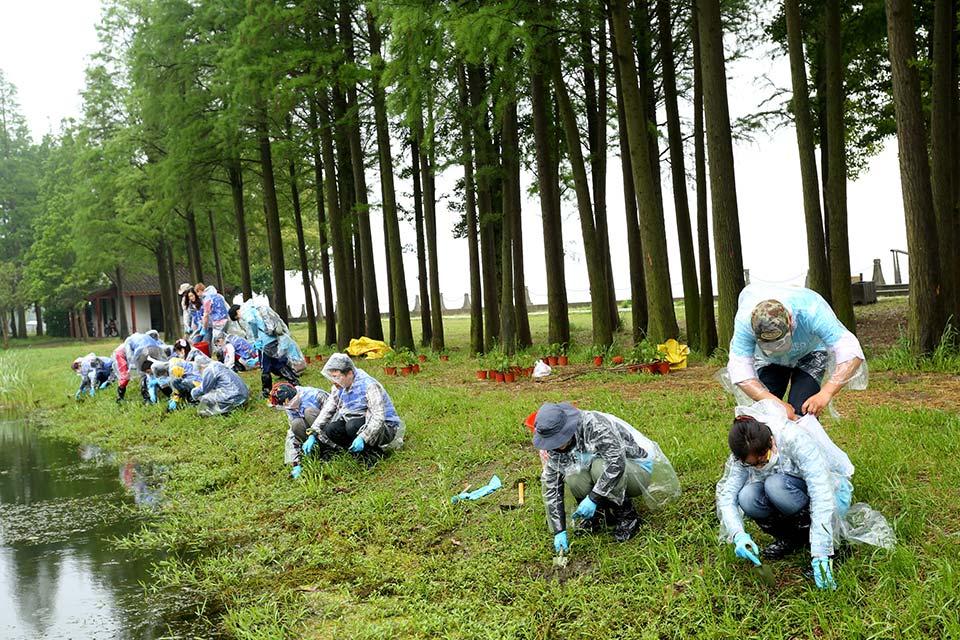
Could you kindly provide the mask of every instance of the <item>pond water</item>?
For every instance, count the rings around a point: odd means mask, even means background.
[[[210,630],[200,629],[192,606],[175,593],[148,594],[143,585],[150,583],[149,567],[162,557],[117,549],[109,540],[139,529],[160,499],[159,475],[148,466],[116,459],[92,447],[81,447],[40,436],[24,422],[0,418],[0,639],[9,640],[48,638],[151,640],[168,636],[211,636]]]

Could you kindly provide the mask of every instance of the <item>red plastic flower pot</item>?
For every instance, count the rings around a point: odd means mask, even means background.
[[[656,365],[657,373],[662,375],[670,373],[670,364],[667,362],[659,362],[654,364]]]
[[[449,361],[449,356],[447,355],[441,355],[440,358],[441,361]]]
[[[501,372],[495,372],[495,381],[498,383],[503,383],[505,380],[505,374]]]
[[[504,374],[504,381],[508,383],[510,383],[515,382],[516,377],[514,372],[508,372]]]
[[[414,364],[412,368],[413,369],[413,373],[417,374],[420,373],[421,369],[419,364]]]
[[[618,356],[613,356],[612,361],[613,364],[622,364],[623,362],[623,356],[617,355]]]
[[[535,423],[537,412],[535,409],[525,420],[524,425],[532,432],[530,433],[534,432],[535,427]]]
[[[640,369],[640,365],[636,364],[629,364],[628,367],[628,371],[631,373],[635,373],[639,371]]]
[[[568,356],[559,356],[558,359],[558,365],[561,366],[567,366],[568,364]]]
[[[401,376],[407,376],[411,374],[413,370],[413,366],[405,366],[400,369]]]
[[[645,364],[641,365],[641,369],[644,373],[649,374],[655,374],[657,371],[657,367],[655,363]]]
[[[308,365],[311,364],[311,360],[312,360],[311,356],[307,355],[306,357],[305,355],[305,360]]]
[[[593,362],[596,367],[601,367],[603,364],[603,356],[597,356],[593,358]]]
[[[495,379],[496,373],[497,373],[495,370],[491,369],[487,371],[487,377],[492,380]]]
[[[418,356],[420,362],[426,362],[427,360],[427,356],[422,354]]]
[[[558,361],[558,357],[556,356],[548,356],[547,359],[547,364],[552,367],[557,365]]]
[[[396,375],[397,369],[396,367],[384,367],[384,371],[386,375]]]
[[[487,378],[487,371],[485,370],[478,370],[476,371],[477,379],[480,380],[486,380]]]

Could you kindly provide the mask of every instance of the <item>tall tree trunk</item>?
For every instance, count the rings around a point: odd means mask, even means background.
[[[885,0],[895,113],[897,124],[901,182],[906,223],[909,258],[909,282],[910,286],[908,328],[908,338],[911,349],[917,354],[931,353],[937,345],[944,327],[943,302],[934,208],[926,146],[919,77],[913,61],[917,59],[911,0]]]
[[[617,105],[618,131],[624,199],[628,252],[630,268],[632,337],[634,343],[640,342],[647,331],[648,318],[642,245],[639,224],[637,197],[634,181],[623,98],[621,71],[619,65],[613,64]],[[616,36],[611,28],[613,51],[617,50]]]
[[[383,207],[383,211],[387,228],[387,250],[391,271],[391,283],[394,299],[394,311],[396,319],[396,334],[395,347],[413,349],[414,347],[402,258],[402,253],[393,176],[393,164],[385,102],[384,90],[381,84],[381,78],[383,71],[383,61],[381,55],[381,37],[371,12],[367,10],[366,15],[369,37],[371,56],[373,99],[377,136]]]
[[[597,36],[599,59],[596,63],[593,57],[593,32],[594,12],[585,0],[579,0],[578,6],[580,37],[580,54],[582,65],[584,89],[584,101],[588,131],[588,141],[594,216],[597,238],[603,262],[606,266],[605,277],[607,281],[610,322],[614,330],[619,329],[621,324],[616,301],[616,294],[611,259],[606,207],[606,132],[607,128],[606,65],[606,39],[605,20],[599,20]]]
[[[18,318],[18,337],[23,339],[27,339],[26,314],[26,308],[22,305],[18,305],[16,310]]]
[[[482,68],[471,65],[468,69],[468,85],[473,109],[474,131],[474,139],[478,169],[477,182],[482,272],[484,321],[486,329],[485,336],[485,350],[489,352],[499,340],[500,332],[499,305],[499,289],[497,285],[496,238],[493,207],[492,152],[486,101],[484,95],[485,77]]]
[[[957,215],[954,180],[956,147],[952,146],[952,135],[957,74],[953,37],[956,29],[956,0],[936,0],[933,30],[933,77],[931,91],[931,119],[930,142],[931,184],[936,222],[940,264],[943,302],[946,316],[953,315],[952,324],[957,327],[958,295],[956,288],[959,283],[956,275],[959,263],[956,248],[960,239],[955,234],[954,220]]]
[[[167,244],[162,236],[154,251],[159,281],[161,309],[161,315],[160,322],[163,326],[164,341],[171,343],[179,337],[179,322],[177,328],[173,334],[169,325],[166,321],[169,316],[170,298],[169,272],[166,252]],[[150,328],[154,328],[158,319],[151,318]],[[83,320],[82,324],[85,325],[85,313],[81,310],[79,315]],[[81,330],[86,332],[85,327]]]
[[[230,159],[227,166],[228,178],[230,184],[237,230],[238,254],[241,278],[241,286],[244,299],[249,300],[253,295],[247,232],[245,218],[245,210],[243,188],[242,169],[239,156]]]
[[[511,356],[516,352],[517,340],[516,308],[514,302],[513,245],[515,222],[518,212],[513,190],[519,191],[519,140],[516,103],[511,86],[504,89],[506,103],[503,110],[502,121],[502,160],[503,164],[502,207],[503,212],[501,238],[501,293],[500,297],[501,343],[504,353]]]
[[[333,253],[334,273],[334,285],[336,289],[336,314],[338,339],[337,343],[340,348],[346,348],[351,338],[355,337],[354,330],[357,324],[355,313],[355,283],[353,279],[351,234],[346,225],[340,208],[341,202],[338,192],[339,185],[335,171],[336,163],[333,144],[333,126],[330,119],[327,94],[321,90],[319,97],[318,110],[323,126],[320,131],[326,202],[326,210],[329,217],[330,241]]]
[[[671,26],[671,8],[669,0],[657,0],[656,8],[661,54],[661,63],[671,165],[673,191],[681,265],[687,338],[690,344],[698,345],[700,341],[699,316],[700,308],[696,261],[687,192],[683,143],[678,106],[672,31]]]
[[[386,263],[388,302],[388,322],[389,344],[394,344],[396,340],[396,329],[395,298],[393,292],[392,264],[388,257]],[[389,225],[386,216],[383,216],[383,229],[385,241],[390,237],[389,232]]]
[[[202,255],[199,247],[198,232],[196,219],[192,204],[188,204],[185,208],[185,218],[187,222],[188,234],[188,247],[189,251],[188,258],[191,275],[195,283],[203,281],[204,275],[202,265]]]
[[[803,45],[803,38],[799,0],[784,0],[793,93],[792,106],[796,127],[806,227],[808,262],[808,286],[830,300],[830,280],[825,251],[825,239],[820,204],[820,191],[816,165],[814,135]]]
[[[222,294],[224,291],[224,283],[223,272],[218,245],[218,241],[213,213],[213,209],[208,209],[208,219],[210,228],[212,248],[214,256],[215,268],[218,289]]]
[[[118,308],[117,312],[119,317],[119,328],[120,338],[125,339],[130,333],[130,326],[129,328],[126,306],[125,283],[122,266],[118,264],[115,268],[115,283],[117,291],[117,302]]]
[[[359,228],[355,227],[353,236],[354,278],[354,290],[357,297],[356,311],[356,315],[355,319],[357,323],[354,329],[354,333],[358,336],[365,336],[366,318],[366,312],[364,302],[365,296],[363,274],[363,256]],[[356,220],[356,203],[353,217]]]
[[[465,208],[470,276],[470,301],[471,305],[470,354],[476,354],[483,351],[483,329],[481,275],[478,239],[476,202],[474,189],[472,129],[469,116],[470,108],[465,69],[462,61],[458,61],[456,66],[459,97],[462,153],[462,160],[464,171]]]
[[[327,236],[327,227],[324,201],[326,192],[323,177],[322,144],[320,140],[316,102],[313,98],[310,102],[309,115],[309,124],[311,135],[313,159],[314,179],[318,218],[319,238],[319,251],[321,270],[324,292],[324,315],[325,333],[324,344],[333,345],[337,344],[336,333],[336,320],[334,308],[329,260],[329,248]]]
[[[44,335],[42,309],[38,301],[34,303],[34,308],[36,320],[36,335],[39,337]]]
[[[550,126],[551,115],[546,105],[550,102],[541,68],[544,63],[542,59],[537,61],[531,76],[531,106],[536,157],[538,186],[542,221],[548,305],[548,343],[562,344],[570,342],[570,331],[565,279],[561,213],[555,203],[559,186],[554,166],[558,154]]]
[[[717,272],[719,303],[718,338],[721,345],[727,345],[732,338],[734,318],[736,314],[739,294],[744,285],[744,280],[734,164],[729,116],[719,0],[697,0],[698,22],[702,57],[701,61],[704,90],[704,106],[713,218],[714,248]]]
[[[165,332],[172,340],[182,336],[182,308],[177,291],[176,273],[173,248],[169,242],[164,242],[164,248],[167,267],[166,278],[168,290],[168,304],[163,306]]]
[[[839,320],[851,331],[856,332],[856,320],[853,312],[850,274],[846,192],[847,169],[844,118],[844,105],[845,95],[843,83],[844,69],[840,21],[840,0],[827,0],[826,17],[825,51],[827,92],[826,98],[829,165],[829,174],[826,188],[830,211],[828,257],[830,262],[831,296],[832,306]]]
[[[297,247],[302,285],[304,291],[308,333],[308,348],[315,348],[319,345],[317,325],[312,293],[311,273],[309,268],[297,177],[296,163],[291,159],[288,166],[289,170],[291,194],[297,240]],[[292,141],[292,124],[288,117],[287,125]]]
[[[269,137],[267,113],[265,105],[259,105],[255,126],[261,166],[261,174],[268,241],[271,264],[271,272],[273,284],[273,301],[274,309],[282,319],[287,320],[287,304],[285,286],[285,269],[279,213],[272,162],[271,143]]]
[[[697,203],[697,212],[700,296],[699,318],[700,322],[700,352],[706,356],[711,356],[718,346],[718,341],[714,305],[709,236],[710,228],[708,218],[704,120],[703,109],[703,93],[702,70],[697,12],[694,6],[691,28],[691,34],[693,43],[694,93],[694,137],[695,179]]]
[[[356,83],[351,77],[347,82],[348,130],[354,189],[357,201],[356,214],[359,231],[365,317],[365,336],[377,340],[383,340],[383,332],[377,284],[367,188],[365,177],[365,167],[358,110],[359,106],[357,87]],[[353,25],[351,11],[352,3],[344,1],[340,6],[340,35],[347,64],[353,65],[355,61]]]
[[[428,115],[426,137],[424,137],[423,122],[418,122],[420,138],[419,156],[423,185],[424,207],[424,218],[426,230],[426,239],[429,267],[429,285],[432,307],[432,334],[431,345],[433,350],[438,352],[445,347],[442,312],[443,306],[439,282],[439,264],[437,240],[434,146],[434,129],[433,110],[432,103],[427,106]]]
[[[424,233],[423,196],[421,178],[421,166],[419,162],[420,150],[419,152],[418,132],[411,137],[411,169],[413,189],[415,217],[416,243],[420,308],[421,312],[421,345],[426,346],[430,344],[433,337],[431,307],[429,294],[427,268],[427,253]]]
[[[644,272],[648,306],[648,336],[658,341],[679,335],[672,295],[662,205],[658,197],[659,168],[651,164],[651,151],[648,124],[652,117],[642,99],[639,87],[633,79],[637,77],[626,0],[614,0],[611,4],[611,19],[616,42],[615,61],[620,67],[621,83],[634,182],[639,195],[639,217],[644,263]]]
[[[573,175],[590,286],[594,345],[606,347],[612,343],[612,329],[609,310],[609,289],[607,285],[606,270],[601,254],[594,223],[589,187],[576,118],[567,88],[562,77],[560,57],[556,41],[550,45],[551,78],[554,87],[566,141],[569,160]]]

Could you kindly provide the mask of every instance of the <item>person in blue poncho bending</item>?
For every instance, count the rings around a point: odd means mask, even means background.
[[[865,358],[859,341],[838,319],[828,303],[817,293],[809,289],[758,285],[750,285],[741,292],[730,345],[727,371],[731,382],[753,400],[776,399],[782,402],[791,420],[808,413],[818,416],[834,395],[855,377],[865,364]],[[821,385],[831,360],[835,362],[829,378]]]

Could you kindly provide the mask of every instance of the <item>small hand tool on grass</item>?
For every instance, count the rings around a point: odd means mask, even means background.
[[[566,567],[570,559],[565,554],[562,548],[558,555],[553,558],[553,565],[557,567],[562,568]]]

